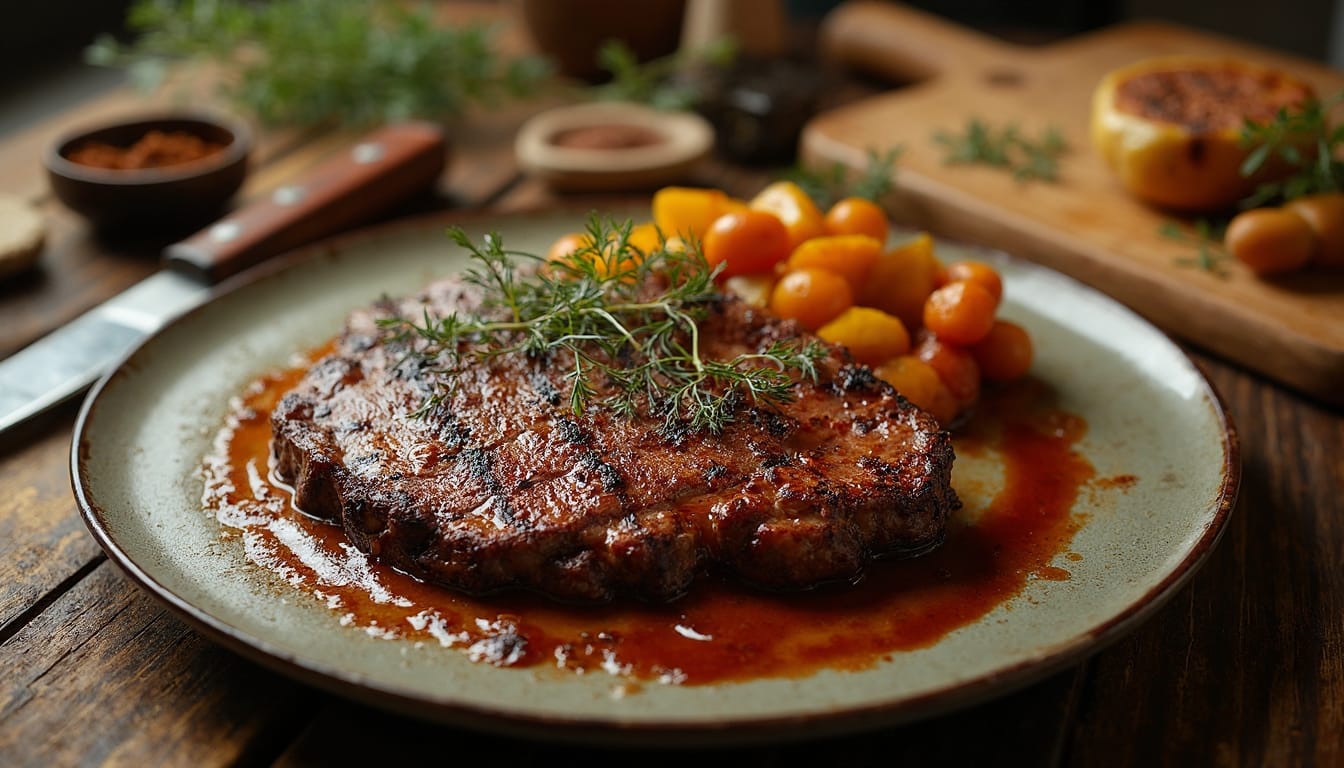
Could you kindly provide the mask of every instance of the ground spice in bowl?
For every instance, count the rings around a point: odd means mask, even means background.
[[[551,137],[550,142],[555,146],[574,149],[620,150],[649,146],[665,142],[664,135],[653,129],[639,125],[615,123],[570,128],[559,132]]]
[[[210,141],[189,132],[177,130],[172,131],[150,130],[130,146],[124,147],[100,141],[92,140],[77,146],[67,153],[66,157],[73,162],[90,167],[119,170],[133,170],[164,167],[193,162],[209,156],[224,148],[223,144]]]

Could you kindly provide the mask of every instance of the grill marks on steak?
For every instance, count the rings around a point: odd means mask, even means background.
[[[707,568],[722,568],[755,585],[792,590],[857,576],[873,556],[921,552],[941,542],[948,514],[960,504],[949,484],[953,455],[949,438],[933,420],[837,350],[822,362],[820,382],[795,384],[795,400],[774,409],[745,404],[722,434],[667,432],[661,417],[625,419],[595,404],[578,417],[567,410],[567,365],[510,355],[465,369],[442,404],[421,418],[406,418],[435,390],[432,378],[382,342],[375,318],[392,310],[386,305],[353,313],[334,353],[315,365],[272,415],[277,475],[294,486],[299,508],[339,523],[357,547],[421,579],[476,593],[518,586],[566,600],[603,601],[622,594],[660,601],[677,597]],[[700,326],[701,353],[721,360],[802,334],[795,325],[726,298]],[[445,281],[400,306],[404,317],[468,309],[476,302],[460,283]]]

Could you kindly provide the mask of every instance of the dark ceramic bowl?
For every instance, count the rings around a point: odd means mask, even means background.
[[[53,192],[66,205],[100,227],[150,227],[163,230],[185,229],[205,222],[218,215],[239,188],[246,175],[252,143],[252,133],[244,122],[231,118],[193,114],[167,114],[134,119],[76,131],[63,136],[47,148],[43,159]],[[221,147],[201,158],[175,164],[133,169],[104,168],[73,161],[70,156],[91,142],[128,149],[154,130],[165,132],[185,132]]]

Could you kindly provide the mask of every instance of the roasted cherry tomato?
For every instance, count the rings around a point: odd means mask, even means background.
[[[889,231],[889,222],[885,211],[877,204],[864,198],[848,197],[837,202],[826,212],[824,220],[827,233],[833,235],[866,235],[874,238],[882,244],[886,243]]]
[[[1023,375],[1030,369],[1034,352],[1031,338],[1025,329],[1014,323],[998,320],[983,339],[971,347],[970,351],[984,377],[991,380],[1004,381],[1015,379]]]
[[[745,203],[730,197],[721,190],[684,187],[665,187],[655,192],[652,203],[652,211],[655,225],[668,237],[676,236],[697,240],[701,239],[715,219],[726,213],[745,208]]]
[[[793,250],[786,261],[786,268],[790,270],[809,267],[825,269],[840,274],[849,281],[856,294],[862,290],[882,253],[882,243],[876,239],[866,235],[836,235],[817,237],[807,240]]]
[[[714,221],[704,235],[703,242],[704,255],[711,268],[724,265],[720,276],[727,277],[768,272],[788,255],[790,249],[788,234],[783,223],[771,213],[755,210],[745,210],[722,215]]]
[[[821,269],[806,268],[786,273],[775,285],[771,293],[770,307],[777,315],[796,320],[809,330],[815,330],[838,316],[853,304],[853,293],[848,282],[838,274]]]
[[[948,424],[957,416],[958,403],[935,369],[927,363],[913,355],[903,355],[888,360],[875,369],[875,375],[888,383],[909,401],[928,412],[941,424]]]
[[[825,226],[824,217],[810,197],[796,183],[789,181],[779,181],[769,185],[748,202],[750,208],[772,213],[783,222],[789,234],[790,250],[807,240],[825,234]]]
[[[981,384],[981,374],[977,363],[969,351],[959,346],[948,343],[929,333],[922,333],[914,352],[917,357],[930,365],[937,373],[957,401],[959,408],[964,409],[975,403],[978,398]]]
[[[973,344],[985,337],[994,324],[997,301],[989,291],[977,283],[962,281],[953,281],[931,293],[925,303],[923,314],[924,326],[945,341],[963,346]]]
[[[1251,209],[1237,215],[1230,223],[1225,234],[1225,244],[1229,252],[1258,275],[1269,275],[1289,272],[1302,268],[1312,259],[1316,246],[1316,237],[1310,224],[1295,212],[1277,208]]]
[[[986,289],[994,298],[996,302],[1001,299],[1003,291],[1002,279],[996,270],[989,265],[982,262],[970,261],[958,261],[947,265],[944,283],[962,281],[975,283]]]
[[[857,304],[878,308],[901,319],[909,330],[922,325],[922,314],[925,301],[935,287],[939,265],[934,255],[932,237],[922,234],[883,253],[874,265],[863,287],[858,293]]]
[[[1344,267],[1344,193],[1329,193],[1298,198],[1285,204],[1284,208],[1298,215],[1308,223],[1314,232],[1317,242],[1313,263],[1324,267]]]

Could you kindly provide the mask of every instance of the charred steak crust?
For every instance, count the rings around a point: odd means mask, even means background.
[[[466,371],[442,405],[420,418],[407,418],[432,391],[432,382],[382,342],[375,319],[394,310],[386,303],[353,313],[334,353],[316,363],[272,414],[276,474],[294,487],[297,507],[340,524],[356,547],[423,580],[475,593],[521,587],[571,601],[605,601],[622,594],[656,601],[676,598],[706,569],[723,569],[754,585],[794,590],[859,576],[871,557],[922,552],[941,542],[948,514],[960,505],[950,483],[953,455],[949,436],[929,417],[836,348],[822,364],[820,382],[795,384],[795,400],[776,409],[745,406],[722,434],[668,432],[660,419],[626,419],[597,406],[576,417],[565,405],[567,367],[510,355]],[[803,334],[795,325],[728,298],[700,325],[701,348],[708,357],[725,358]],[[445,280],[401,305],[404,315],[418,318],[424,305],[440,312],[474,303],[462,284]]]

